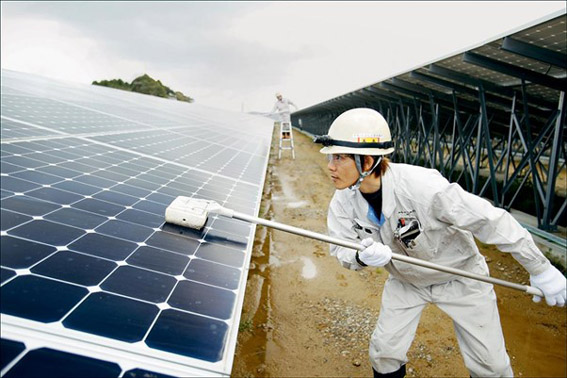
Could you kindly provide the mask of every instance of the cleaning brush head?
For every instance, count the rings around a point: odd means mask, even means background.
[[[208,214],[208,209],[211,201],[190,198],[190,197],[179,196],[166,208],[165,215],[165,221],[174,224],[199,230],[203,228],[207,220]]]
[[[203,228],[207,220],[209,213],[219,214],[228,217],[232,217],[234,213],[232,210],[224,208],[216,202],[208,200],[198,199],[183,196],[179,196],[166,208],[165,215],[165,222],[174,224],[199,230]]]

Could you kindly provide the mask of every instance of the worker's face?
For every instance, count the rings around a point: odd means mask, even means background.
[[[282,100],[282,96],[277,96],[277,98],[280,102]]]
[[[355,183],[359,176],[354,159],[351,155],[343,154],[327,154],[328,162],[328,168],[335,188],[339,190],[347,188]]]

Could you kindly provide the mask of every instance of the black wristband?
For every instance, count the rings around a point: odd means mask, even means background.
[[[361,261],[359,257],[359,251],[356,251],[355,258],[358,264],[364,267],[368,266],[368,265]]]

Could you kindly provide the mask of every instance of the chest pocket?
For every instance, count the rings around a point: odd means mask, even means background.
[[[353,221],[353,228],[361,240],[365,239],[369,237],[373,238],[375,240],[380,240],[380,238],[377,226],[370,223],[355,218]]]
[[[411,241],[406,249],[408,255],[414,257],[428,260],[433,258],[437,254],[438,248],[432,242],[428,236],[426,231],[419,234],[416,238]]]

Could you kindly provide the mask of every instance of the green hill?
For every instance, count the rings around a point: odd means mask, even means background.
[[[98,81],[93,81],[91,85],[96,85],[109,87],[124,90],[140,93],[152,95],[165,98],[174,98],[180,101],[183,101],[191,103],[194,99],[178,91],[174,91],[168,87],[162,84],[159,80],[155,80],[145,73],[144,75],[138,77],[130,83],[126,82],[121,79],[104,80]]]

